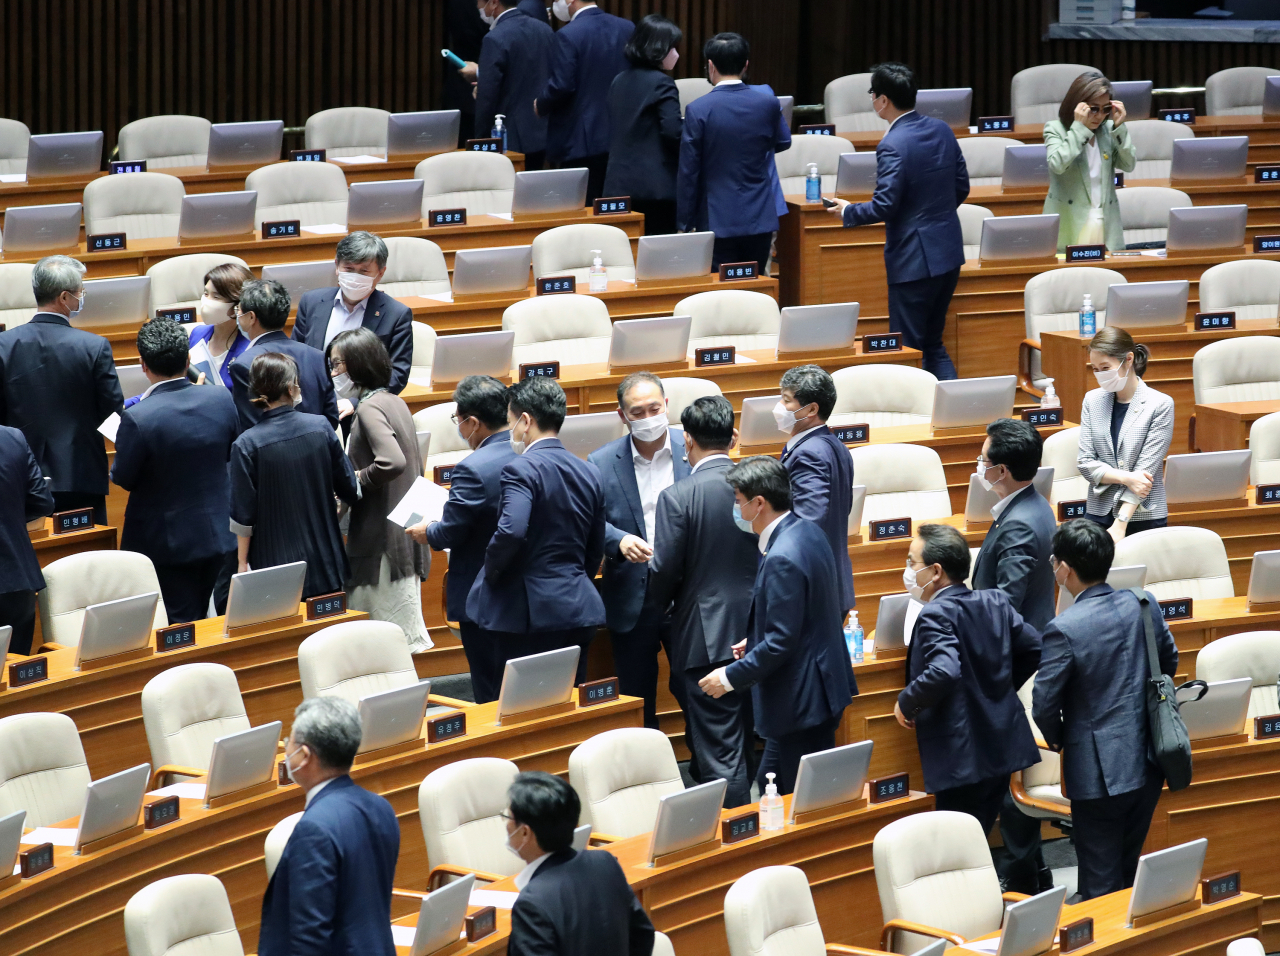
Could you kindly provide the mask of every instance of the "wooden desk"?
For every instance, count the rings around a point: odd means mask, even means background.
[[[496,911],[496,932],[474,943],[470,943],[452,956],[505,956],[511,931],[511,910],[499,908]],[[392,925],[397,925],[416,928],[419,909],[415,906],[412,913],[394,920]],[[411,947],[396,945],[397,956],[411,956]],[[393,898],[393,915],[397,908],[397,904],[404,905],[405,901]],[[479,907],[468,906],[468,914],[477,912]],[[507,889],[507,881],[503,881],[502,889]],[[510,890],[515,890],[513,881]]]
[[[1257,419],[1280,410],[1280,400],[1266,400],[1195,405],[1193,436],[1196,451],[1205,452],[1249,448],[1249,430]]]
[[[56,535],[50,534],[52,520],[46,517],[43,532],[29,533],[40,567],[45,567],[54,561],[67,556],[85,551],[98,550],[115,550],[117,546],[117,526],[97,526]]]

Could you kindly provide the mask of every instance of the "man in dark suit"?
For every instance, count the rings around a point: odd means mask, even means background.
[[[742,79],[749,62],[749,46],[743,36],[721,32],[706,42],[703,53],[713,90],[689,104],[685,110],[677,183],[677,223],[680,231],[713,231],[716,235],[713,251],[713,271],[724,263],[756,261],[763,275],[769,256],[772,238],[786,209],[773,155],[790,148],[791,136],[776,96],[768,86],[747,86]]]
[[[848,448],[825,425],[835,406],[837,396],[834,382],[829,373],[814,364],[788,369],[780,381],[780,400],[774,411],[780,431],[790,435],[780,459],[788,473],[792,496],[792,510],[799,517],[817,524],[827,537],[836,565],[843,611],[846,616],[856,603],[848,547],[848,520],[852,508],[853,464]]]
[[[733,520],[734,491],[724,478],[732,463],[727,453],[737,441],[733,409],[728,400],[718,395],[699,398],[680,413],[691,472],[690,477],[667,488],[658,498],[656,540],[650,566],[650,591],[654,604],[664,608],[673,603],[668,652],[671,665],[671,686],[684,711],[695,779],[724,779],[729,783],[724,805],[731,807],[751,802],[748,750],[751,743],[749,702],[742,692],[713,697],[699,691],[699,682],[713,671],[734,662],[732,646],[746,634],[753,586],[759,561],[756,537],[738,528]]]
[[[965,162],[953,132],[943,121],[915,112],[916,82],[911,70],[899,63],[882,63],[873,68],[871,82],[872,105],[877,115],[891,123],[877,147],[877,181],[872,201],[854,204],[839,199],[831,210],[847,227],[885,222],[884,256],[889,286],[890,330],[902,332],[905,345],[924,351],[923,367],[942,379],[954,379],[957,373],[942,341],[946,316],[964,258],[962,233],[956,210],[969,195],[969,179]]]
[[[570,646],[581,647],[577,680],[585,678],[587,650],[596,629],[605,622],[604,605],[592,580],[603,559],[605,543],[605,510],[598,470],[570,453],[557,437],[566,413],[565,393],[553,379],[535,378],[523,380],[508,390],[508,418],[511,446],[516,455],[501,471],[501,499],[497,527],[485,553],[484,563],[469,593],[466,606],[468,616],[485,630],[498,632],[501,661]]]
[[[1050,748],[1062,754],[1062,787],[1071,804],[1073,831],[1079,867],[1079,893],[1086,900],[1132,886],[1141,852],[1165,779],[1152,757],[1146,698],[1150,669],[1144,612],[1150,615],[1161,673],[1172,676],[1177,670],[1178,650],[1153,595],[1146,593],[1146,609],[1131,590],[1116,591],[1104,582],[1114,557],[1114,542],[1101,526],[1084,518],[1063,523],[1053,538],[1054,579],[1076,598],[1073,605],[1051,621],[1045,631],[1040,666],[1034,685],[1032,715]]]
[[[615,77],[628,67],[623,50],[634,29],[633,22],[605,12],[590,0],[569,0],[555,7],[557,17],[568,22],[555,32],[550,77],[537,96],[533,106],[535,114],[548,119],[546,159],[549,165],[562,168],[586,167],[589,171],[587,205],[602,195],[610,140],[608,92]]]
[[[649,565],[656,543],[656,512],[659,495],[674,483],[690,475],[683,435],[669,427],[666,398],[660,378],[646,371],[627,375],[618,386],[618,413],[630,432],[592,452],[587,460],[599,470],[606,512],[605,555],[601,589],[621,693],[644,699],[644,726],[657,729],[656,705],[659,646],[667,643],[670,623],[666,613],[669,602],[657,603],[649,592]]]
[[[205,618],[219,572],[236,554],[236,541],[230,530],[230,490],[227,466],[232,446],[239,434],[238,419],[230,394],[221,386],[195,386],[185,377],[189,361],[187,336],[180,325],[162,317],[144,323],[136,338],[142,369],[151,383],[139,402],[122,413],[111,480],[130,493],[120,545],[121,549],[144,553],[154,564],[169,619],[176,624]]]
[[[33,268],[32,283],[38,310],[29,322],[0,334],[0,423],[21,429],[45,477],[50,478],[55,511],[93,507],[95,524],[106,525],[106,496],[109,489],[107,459],[103,436],[96,430],[109,416],[122,410],[123,401],[110,346],[105,338],[73,327],[70,320],[83,308],[85,266],[73,258],[59,255],[42,258]]]
[[[835,729],[857,689],[842,632],[840,593],[834,560],[821,528],[792,514],[790,487],[785,469],[771,457],[754,455],[728,470],[725,477],[735,492],[734,520],[759,536],[758,548],[763,556],[756,575],[746,638],[732,648],[737,661],[713,671],[699,683],[704,692],[714,697],[751,687],[756,732],[767,741],[756,779],[762,793],[769,773],[775,774],[779,794],[791,794],[802,755],[835,747]]]
[[[368,232],[359,231],[348,234],[336,246],[337,288],[313,289],[300,297],[292,337],[294,341],[304,343],[325,354],[330,343],[340,332],[362,327],[370,329],[382,340],[392,360],[390,391],[398,395],[408,382],[413,350],[412,310],[408,307],[375,287],[385,274],[389,252],[382,238]],[[348,402],[356,394],[353,390],[349,395],[338,396]]]
[[[507,845],[527,864],[514,880],[519,895],[511,912],[511,933],[506,951],[511,956],[651,956],[655,930],[613,855],[601,850],[574,851],[571,843],[580,812],[580,799],[572,787],[561,778],[538,770],[520,773],[508,790],[509,810],[506,816]]]
[[[488,27],[480,14],[476,0],[446,0],[444,7],[445,45],[464,62],[472,63],[478,60]],[[444,75],[444,108],[460,110],[459,149],[467,139],[477,136],[488,136],[490,130],[476,131],[475,124],[474,72],[457,69],[447,60],[442,60]]]
[[[543,169],[547,137],[547,119],[535,115],[528,91],[543,89],[549,79],[551,54],[555,39],[540,0],[532,0],[532,5],[542,13],[539,19],[525,13],[531,0],[482,0],[478,5],[483,16],[495,18],[481,46],[475,101],[478,135],[487,136],[492,129],[495,114],[503,114],[508,149],[525,154],[525,169],[531,170]]]
[[[457,429],[473,452],[453,467],[451,483],[441,520],[406,529],[415,540],[436,550],[450,549],[446,590],[446,607],[449,619],[457,622],[470,670],[475,701],[481,703],[497,700],[503,671],[497,635],[482,629],[467,613],[467,596],[484,563],[486,549],[496,530],[501,499],[501,472],[514,457],[507,422],[507,387],[491,376],[468,376],[460,381],[453,395]]]
[[[969,813],[979,821],[985,835],[995,822],[1011,773],[1037,763],[1040,758],[1016,689],[1035,672],[1040,656],[1040,636],[1013,608],[1004,593],[995,589],[972,591],[963,583],[969,575],[970,557],[965,537],[949,525],[921,524],[910,547],[904,581],[913,597],[925,603],[912,630],[908,656],[907,685],[895,702],[894,715],[904,728],[916,730],[926,790],[935,795],[936,809]]]
[[[34,630],[36,593],[46,586],[28,532],[28,525],[34,522],[42,523],[44,517],[52,513],[54,506],[53,496],[22,432],[15,428],[0,426],[0,487],[6,490],[0,499],[0,627],[10,626],[12,630],[9,646],[11,652],[25,655],[30,653]]]
[[[254,280],[244,284],[237,307],[237,324],[251,343],[231,365],[232,394],[238,413],[242,432],[258,422],[262,412],[251,403],[250,376],[253,360],[259,355],[274,351],[291,357],[297,366],[301,397],[298,407],[300,411],[325,417],[336,428],[339,416],[334,387],[323,352],[299,341],[292,341],[283,331],[290,310],[290,296],[284,286],[276,280]]]
[[[361,740],[360,717],[354,704],[342,698],[322,696],[305,700],[297,707],[284,754],[287,776],[305,792],[304,810],[286,845],[264,895],[258,945],[260,956],[346,956],[357,951],[375,956],[395,956],[390,924],[390,902],[401,831],[394,811],[387,800],[358,786],[348,774]]]

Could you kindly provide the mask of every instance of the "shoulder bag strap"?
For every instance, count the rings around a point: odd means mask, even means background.
[[[1144,629],[1146,641],[1150,674],[1152,679],[1159,679],[1163,674],[1160,664],[1156,643],[1150,603],[1146,592],[1139,588],[1130,588],[1130,592],[1139,600],[1142,608]]]

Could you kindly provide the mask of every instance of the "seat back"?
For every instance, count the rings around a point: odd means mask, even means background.
[[[826,948],[806,874],[796,866],[768,866],[751,871],[740,878],[729,888],[724,901],[724,918],[730,956],[825,956]]]
[[[258,192],[255,216],[255,229],[259,229],[263,221],[299,220],[302,226],[346,223],[348,193],[345,175],[338,165],[330,163],[302,163],[282,162],[255,169],[246,178],[246,190]]]
[[[217,877],[204,874],[189,873],[165,878],[149,884],[131,897],[123,911],[128,956],[243,956],[243,948],[226,889]]]
[[[515,332],[511,364],[518,368],[520,364],[557,360],[564,366],[599,363],[608,361],[612,324],[607,307],[602,300],[588,295],[546,296],[523,299],[508,307],[503,313],[502,330]]]
[[[1080,474],[1077,466],[1079,443],[1080,427],[1076,426],[1055,433],[1046,438],[1042,447],[1042,466],[1055,469],[1050,502],[1055,508],[1060,501],[1079,500],[1087,498],[1090,482]]]
[[[938,452],[925,445],[888,443],[864,446],[850,450],[854,465],[855,481],[867,488],[862,522],[908,516],[917,523],[949,517],[952,512],[945,474]]]
[[[1205,81],[1206,115],[1240,115],[1261,113],[1266,77],[1280,75],[1278,71],[1264,67],[1242,66],[1222,70],[1210,75]]]
[[[128,123],[118,131],[118,152],[120,161],[146,161],[148,170],[173,167],[206,166],[211,122],[203,117],[176,114],[147,117]]]
[[[523,863],[506,849],[507,835],[502,815],[508,808],[507,790],[520,770],[512,761],[483,757],[456,761],[430,772],[419,787],[419,814],[430,865],[450,864],[507,876],[517,874]]]
[[[164,173],[145,172],[106,176],[92,180],[85,186],[83,194],[85,230],[87,235],[121,232],[134,239],[178,236],[178,227],[185,187],[181,179]]]
[[[270,881],[291,835],[303,813],[299,811],[284,818],[275,825],[268,834],[264,842],[264,861],[267,872],[267,880]]]
[[[177,665],[156,675],[144,686],[141,697],[142,715],[153,766],[176,765],[208,770],[214,741],[221,736],[250,729],[250,724],[235,673],[229,667],[211,662]]]
[[[38,603],[44,640],[71,646],[78,646],[86,608],[94,604],[161,591],[152,561],[141,553],[126,551],[85,551],[53,561],[43,569],[47,588],[38,593]],[[157,602],[153,627],[159,628],[169,624],[162,595]]]
[[[694,100],[710,92],[714,88],[709,80],[703,77],[690,77],[675,80],[678,92],[681,115],[683,116],[688,104]]]
[[[791,148],[775,154],[775,162],[783,193],[788,195],[805,193],[808,168],[809,164],[816,164],[821,178],[821,192],[829,198],[835,191],[840,154],[856,152],[854,145],[846,139],[836,136],[808,135],[793,136]]]
[[[429,406],[414,413],[413,418],[416,431],[430,431],[432,438],[429,453],[423,472],[429,478],[433,477],[435,467],[455,464],[470,454],[471,449],[458,433],[457,427],[451,418],[456,410],[456,403],[448,402]]]
[[[22,122],[11,119],[0,119],[0,174],[12,174],[25,173],[30,135],[29,128]]]
[[[512,161],[504,154],[481,152],[449,152],[423,159],[415,168],[414,176],[424,182],[422,213],[424,217],[433,209],[439,210],[466,207],[469,216],[491,213],[511,214],[515,172]]]
[[[885,364],[873,364],[840,369],[832,373],[837,395],[835,407],[828,421],[829,425],[868,424],[874,429],[913,424],[926,424],[930,421],[937,378],[932,373],[911,367]]]
[[[1234,597],[1234,590],[1226,550],[1221,537],[1210,529],[1190,526],[1170,526],[1141,532],[1127,536],[1116,545],[1112,567],[1143,565],[1147,568],[1145,588],[1160,600],[1190,597],[1196,600]]]
[[[1001,185],[1005,152],[1006,147],[1023,145],[1021,141],[1012,138],[997,136],[964,136],[957,140],[965,160],[971,186],[988,185]]]
[[[1265,948],[1259,939],[1251,937],[1234,940],[1227,945],[1226,956],[1265,956]]]
[[[1224,262],[1210,267],[1202,273],[1199,283],[1200,310],[1205,311],[1235,311],[1237,320],[1258,319],[1275,319],[1280,311],[1280,262],[1259,259]]]
[[[430,388],[434,351],[437,334],[433,328],[424,322],[414,321],[412,325],[413,345],[409,382],[426,388]]]
[[[1277,680],[1280,673],[1280,630],[1264,630],[1233,634],[1218,638],[1201,648],[1195,660],[1195,678],[1211,682],[1249,677],[1254,681],[1247,718],[1273,715],[1280,711],[1280,700],[1277,689]]]
[[[1193,386],[1196,404],[1250,401],[1265,401],[1280,398],[1280,340],[1269,336],[1251,336],[1243,338],[1224,339],[1205,345],[1196,352],[1193,359]]]
[[[415,237],[387,237],[384,241],[389,249],[386,271],[378,287],[391,297],[436,295],[451,292],[449,275],[444,254],[436,243],[426,239]]]
[[[651,956],[675,956],[674,948],[668,936],[661,932],[655,930],[653,948]]]
[[[1057,794],[1061,794],[1061,756],[1053,751],[1040,750],[1038,763],[1022,770],[1022,780],[1024,788],[1028,791],[1040,788],[1057,788]],[[1035,738],[1043,739],[1042,733],[1032,718],[1033,691],[1036,676],[1032,675],[1017,692],[1024,709],[1028,723]],[[1064,812],[1068,812],[1069,804],[1064,806]]]
[[[581,802],[580,824],[591,823],[593,830],[626,838],[652,831],[656,823],[660,797],[685,789],[672,747],[665,733],[654,729],[633,727],[615,729],[595,735],[574,749],[569,756],[569,780]]]
[[[1167,238],[1169,210],[1176,207],[1191,205],[1190,197],[1183,191],[1169,187],[1141,187],[1131,186],[1116,191],[1125,243],[1164,242]],[[1172,123],[1163,123],[1167,126],[1181,125]]]
[[[575,276],[579,285],[587,285],[594,250],[599,250],[609,280],[635,282],[635,268],[630,239],[623,230],[615,226],[589,223],[559,226],[541,232],[533,239],[531,252],[534,276],[570,274]]]
[[[719,385],[714,380],[690,377],[662,377],[663,389],[667,401],[669,422],[679,425],[681,412],[699,398],[724,394]]]
[[[1249,446],[1251,453],[1251,472],[1250,483],[1254,485],[1280,482],[1280,412],[1263,416],[1255,421],[1250,428],[1249,437]]]
[[[369,154],[385,156],[387,148],[387,131],[389,112],[381,109],[354,106],[323,110],[308,117],[305,126],[305,145],[307,149],[326,149],[327,158]]]
[[[979,259],[980,252],[982,225],[985,220],[995,215],[989,208],[966,203],[957,207],[957,214],[960,220],[965,259]]]
[[[0,718],[0,817],[24,809],[27,814],[24,825],[29,828],[50,825],[78,815],[83,811],[86,793],[91,780],[84,752],[75,723],[66,714],[34,712]]]
[[[304,699],[323,695],[341,697],[357,704],[361,696],[415,684],[418,679],[407,640],[402,629],[391,622],[366,620],[339,623],[323,628],[306,638],[298,647],[298,665]]]
[[[1058,63],[1031,67],[1014,74],[1011,81],[1011,101],[1015,124],[1042,124],[1057,118],[1060,105],[1073,81],[1084,72],[1095,71],[1094,67],[1069,63]]]
[[[673,315],[688,315],[692,318],[689,344],[690,356],[696,347],[707,346],[733,345],[740,351],[776,348],[780,326],[780,312],[776,301],[769,295],[755,291],[727,289],[694,294],[679,301],[673,311]]]
[[[1136,157],[1135,169],[1125,175],[1128,180],[1168,180],[1170,176],[1173,143],[1175,139],[1195,137],[1193,128],[1184,124],[1169,122],[1157,119],[1126,120],[1125,125],[1135,149]]]
[[[216,266],[227,263],[232,263],[247,268],[246,262],[238,257],[219,253],[201,253],[170,257],[159,261],[148,269],[146,274],[150,279],[150,307],[153,315],[157,309],[196,307],[204,291],[204,277]]]
[[[34,266],[32,263],[9,263],[0,265],[0,322],[9,330],[27,322],[37,310],[31,278]]]
[[[825,123],[835,124],[837,133],[872,131],[885,131],[889,124],[877,115],[872,108],[869,91],[871,76],[869,72],[838,77],[827,84],[824,91],[824,107]]]
[[[1090,293],[1095,310],[1097,328],[1102,329],[1105,324],[1108,289],[1111,284],[1123,284],[1128,281],[1117,271],[1097,267],[1083,266],[1055,270],[1038,274],[1028,281],[1024,290],[1024,318],[1026,338],[1038,343],[1042,332],[1078,329],[1080,309],[1084,293]],[[1030,368],[1032,381],[1042,388],[1044,379],[1039,352],[1032,350]]]

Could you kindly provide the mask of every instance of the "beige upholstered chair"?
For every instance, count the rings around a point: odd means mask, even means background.
[[[1147,568],[1145,589],[1161,600],[1189,597],[1198,600],[1234,597],[1234,589],[1226,550],[1221,537],[1209,529],[1190,526],[1172,526],[1139,532],[1128,536],[1116,545],[1112,567],[1143,565]]]
[[[144,686],[141,697],[142,714],[153,766],[152,789],[159,784],[161,778],[179,773],[165,768],[188,768],[201,771],[208,771],[214,740],[221,736],[251,729],[235,672],[221,664],[203,662],[175,666],[156,675]]]
[[[206,166],[211,123],[202,117],[176,114],[146,117],[127,124],[119,130],[118,139],[119,160],[124,161],[146,160],[148,170],[175,167]]]
[[[1227,945],[1226,956],[1265,956],[1265,948],[1259,939],[1251,937],[1234,940]]]
[[[416,431],[430,431],[432,438],[429,455],[425,464],[424,473],[429,478],[433,476],[435,467],[455,464],[471,453],[471,449],[458,433],[456,424],[450,419],[456,410],[456,403],[448,402],[426,407],[415,413],[413,419]]]
[[[839,77],[828,83],[824,91],[824,107],[825,123],[835,124],[837,133],[883,131],[888,128],[888,123],[880,118],[872,109],[869,91],[871,73],[859,73]]]
[[[341,697],[355,703],[363,696],[414,684],[418,679],[407,640],[401,627],[389,622],[367,620],[338,623],[324,628],[305,638],[298,648],[298,665],[304,699],[324,695]]]
[[[10,329],[27,322],[37,310],[31,279],[33,268],[32,263],[10,263],[0,265],[0,322]]]
[[[182,203],[186,191],[182,179],[163,173],[144,172],[107,176],[92,180],[85,186],[83,196],[85,229],[87,235],[122,232],[132,239],[138,239],[177,236]]]
[[[1200,311],[1235,311],[1238,320],[1255,319],[1275,319],[1280,311],[1280,262],[1258,259],[1226,262],[1211,266],[1202,273],[1199,283]],[[1252,336],[1249,341],[1261,341]]]
[[[994,216],[993,212],[985,207],[966,203],[959,206],[957,212],[961,226],[965,259],[979,259],[982,229],[985,220]]]
[[[1249,336],[1212,342],[1198,349],[1193,358],[1193,387],[1196,404],[1272,400],[1280,398],[1280,340],[1270,336]]]
[[[38,593],[38,604],[44,641],[71,647],[78,646],[86,607],[95,604],[160,591],[159,583],[151,560],[140,553],[128,551],[85,551],[58,559],[43,569],[47,588]],[[153,628],[166,627],[169,622],[162,595],[157,602]]]
[[[452,876],[475,872],[480,879],[492,881],[519,873],[523,863],[506,849],[507,835],[502,815],[508,808],[507,791],[519,771],[514,762],[488,757],[456,761],[430,772],[419,787],[419,815],[431,869],[428,887],[432,889]]]
[[[128,956],[243,956],[243,948],[226,889],[217,877],[204,874],[189,873],[165,878],[149,884],[130,898],[123,913]]]
[[[652,831],[655,827],[660,797],[685,789],[672,747],[665,733],[653,729],[632,727],[607,731],[593,736],[572,751],[569,758],[569,780],[581,802],[580,824],[590,823],[595,831],[615,837],[625,838]]]
[[[714,380],[690,377],[662,377],[664,394],[667,400],[669,421],[675,425],[679,424],[681,412],[699,398],[723,394],[719,385]]]
[[[835,406],[828,425],[869,424],[874,429],[930,422],[934,395],[937,379],[932,373],[907,366],[890,365],[886,363],[845,368],[832,372],[837,394]]]
[[[539,233],[532,241],[532,267],[535,278],[545,275],[574,275],[579,286],[585,287],[589,279],[589,269],[594,259],[593,250],[599,250],[609,281],[635,282],[635,268],[630,239],[623,230],[615,226],[591,223],[566,225],[552,228]]]
[[[790,148],[775,155],[775,162],[783,193],[788,195],[805,193],[807,172],[809,164],[816,164],[821,178],[821,189],[823,194],[829,196],[835,192],[840,154],[856,152],[852,142],[838,136],[795,135]]]
[[[1129,186],[1116,191],[1125,243],[1165,242],[1167,235],[1169,212],[1172,208],[1191,205],[1190,197],[1183,191],[1169,187],[1149,187]],[[1180,124],[1164,123],[1171,126]]]
[[[1218,681],[1250,677],[1253,681],[1248,718],[1273,715],[1280,711],[1277,687],[1277,676],[1280,672],[1280,631],[1265,630],[1233,634],[1213,640],[1199,651],[1195,663],[1195,678],[1207,681]]]
[[[655,930],[652,956],[675,956],[674,948],[668,936],[661,932]]]
[[[413,343],[409,381],[413,384],[426,388],[430,387],[434,351],[437,334],[433,328],[426,323],[415,320],[412,325]]]
[[[886,443],[862,446],[851,450],[854,466],[855,481],[867,487],[862,521],[864,525],[872,520],[910,516],[917,523],[950,517],[952,512],[945,473],[938,452],[928,446],[911,444]]]
[[[703,77],[690,77],[675,80],[678,92],[681,115],[684,115],[687,105],[694,100],[710,92],[714,88],[709,80]]]
[[[1126,182],[1130,180],[1168,180],[1170,176],[1172,153],[1174,139],[1193,138],[1195,134],[1193,128],[1184,124],[1154,119],[1127,120],[1125,124],[1137,155],[1135,169],[1125,174]]]
[[[957,140],[965,160],[971,186],[1001,185],[1005,152],[1006,147],[1024,145],[1021,141],[1010,137],[992,136],[964,136]]]
[[[1117,271],[1097,267],[1081,266],[1040,273],[1027,282],[1024,292],[1024,317],[1026,338],[1020,350],[1019,361],[1020,385],[1025,388],[1030,385],[1036,395],[1043,390],[1046,380],[1041,367],[1040,334],[1047,331],[1060,331],[1078,328],[1080,308],[1086,293],[1091,295],[1096,314],[1097,329],[1104,328],[1108,289],[1111,284],[1124,284],[1128,281]]]
[[[14,174],[25,173],[30,135],[29,128],[22,122],[10,119],[0,119],[0,174]]]
[[[1055,508],[1060,501],[1086,499],[1089,488],[1088,480],[1079,473],[1077,464],[1080,427],[1077,426],[1054,433],[1045,439],[1042,449],[1042,466],[1054,468],[1054,478],[1050,501]]]
[[[238,257],[219,253],[199,253],[172,257],[161,260],[146,271],[151,280],[150,291],[150,306],[153,315],[156,310],[198,306],[204,291],[204,278],[215,266],[227,263],[233,263],[247,268],[246,263]]]
[[[1061,755],[1042,745],[1039,749],[1040,762],[1013,774],[1010,781],[1010,792],[1020,811],[1036,820],[1050,820],[1071,821],[1070,801],[1063,794],[1061,780]],[[1044,743],[1042,733],[1032,718],[1032,705],[1034,682],[1034,675],[1018,690],[1018,696],[1023,706],[1034,737],[1040,745]]]
[[[260,228],[263,221],[298,219],[303,226],[346,223],[348,192],[345,175],[338,165],[330,163],[300,163],[282,162],[255,169],[246,178],[246,190],[258,192],[254,228]]]
[[[308,117],[305,126],[305,145],[307,149],[325,149],[328,158],[358,155],[386,155],[389,111],[367,107],[351,106],[323,110]]]
[[[451,292],[449,275],[443,252],[436,243],[426,239],[414,237],[388,237],[384,239],[388,249],[387,270],[378,288],[392,297],[437,295]]]
[[[424,217],[433,209],[466,208],[469,216],[492,213],[510,214],[511,210],[515,175],[514,166],[508,157],[500,153],[450,152],[426,158],[415,167],[414,177],[424,182],[422,213]]]
[[[730,956],[830,956],[876,952],[846,945],[825,943],[812,897],[808,878],[803,870],[794,866],[767,866],[749,872],[734,882],[727,892],[724,903],[724,918]]]
[[[286,817],[277,823],[269,832],[264,842],[264,861],[267,872],[268,883],[272,877],[287,843],[295,827],[303,814],[299,811]]]
[[[1251,473],[1250,482],[1254,485],[1280,482],[1280,413],[1271,413],[1256,420],[1249,429],[1249,446],[1251,453]]]
[[[64,714],[33,712],[0,718],[0,817],[24,809],[27,813],[24,825],[29,828],[50,825],[78,815],[83,811],[86,792],[91,779],[78,731],[72,719]]]
[[[780,312],[776,301],[768,294],[752,291],[727,289],[694,294],[679,301],[673,310],[673,315],[688,315],[692,317],[688,354],[692,357],[695,347],[734,345],[738,351],[776,349],[780,324]]]
[[[1266,77],[1280,75],[1280,71],[1263,67],[1242,66],[1222,70],[1210,75],[1205,81],[1206,115],[1240,115],[1261,113]]]
[[[608,308],[602,300],[588,295],[546,296],[523,299],[508,307],[503,313],[502,330],[515,332],[512,361],[514,367],[527,363],[557,360],[564,366],[601,363],[608,360],[612,329]]]
[[[1031,67],[1014,74],[1011,81],[1011,101],[1015,124],[1041,124],[1057,118],[1060,105],[1072,82],[1081,74],[1096,68],[1079,64],[1059,63]]]

